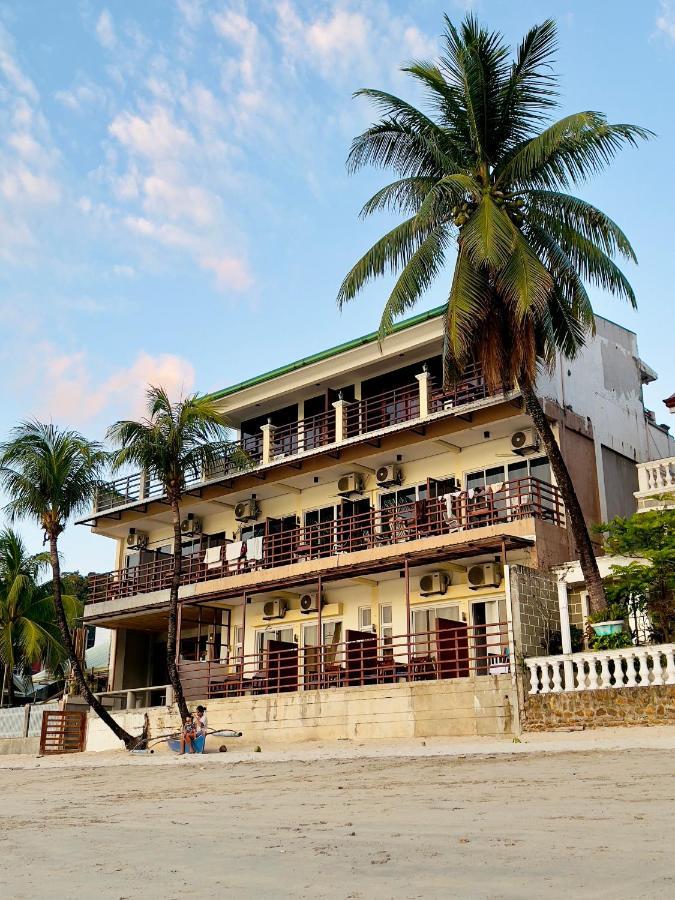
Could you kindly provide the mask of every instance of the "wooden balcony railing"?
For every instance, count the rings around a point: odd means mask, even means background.
[[[564,507],[557,487],[534,478],[528,477],[493,486],[494,490],[459,492],[444,497],[375,510],[314,525],[304,525],[244,541],[227,542],[221,546],[219,554],[207,554],[205,549],[183,559],[182,584],[190,584],[262,569],[270,568],[426,538],[511,522],[530,517],[546,520],[560,526],[564,525]],[[174,557],[163,554],[155,560],[138,566],[89,577],[89,604],[161,590],[169,588]]]
[[[335,632],[338,636],[337,642],[300,646],[294,642],[269,640],[255,653],[235,657],[227,661],[200,661],[181,658],[179,665],[181,679],[186,699],[194,701],[207,699],[283,693],[317,689],[352,687],[369,685],[509,674],[511,665],[507,623],[503,622],[471,627],[466,622],[437,618],[434,630],[382,637],[371,631],[347,631],[341,641],[339,627]]]

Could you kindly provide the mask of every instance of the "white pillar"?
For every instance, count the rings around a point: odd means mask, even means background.
[[[423,372],[415,376],[419,384],[419,416],[422,418],[426,418],[429,414],[429,392],[430,376],[425,366],[425,368]]]
[[[568,655],[572,653],[571,634],[570,627],[568,601],[568,591],[566,582],[559,580],[557,586],[562,648],[563,654]],[[563,661],[564,683],[565,690],[574,690],[574,678],[573,663],[571,659],[566,659]]]
[[[268,464],[273,461],[274,455],[274,442],[275,426],[270,423],[267,423],[261,427],[263,440],[262,445],[262,465]]]
[[[332,404],[335,411],[335,441],[338,443],[342,442],[345,438],[347,433],[346,422],[346,416],[349,403],[341,398]]]

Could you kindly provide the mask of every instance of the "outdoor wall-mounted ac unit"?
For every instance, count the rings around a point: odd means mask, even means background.
[[[181,532],[183,536],[192,536],[201,534],[202,528],[202,524],[201,519],[195,518],[191,513],[189,516],[181,521]]]
[[[501,567],[496,563],[484,563],[469,567],[467,571],[467,579],[469,588],[474,590],[486,587],[497,587],[501,584],[502,576]]]
[[[388,486],[401,483],[402,475],[401,469],[396,465],[390,464],[379,467],[376,472],[376,480],[379,486]]]
[[[260,509],[256,500],[252,498],[252,499],[241,501],[236,504],[234,512],[236,521],[248,521],[257,519],[260,512]]]
[[[420,594],[424,596],[438,595],[445,594],[451,581],[451,577],[450,573],[443,571],[436,571],[421,576],[419,584],[420,586]]]
[[[359,473],[349,473],[339,478],[338,483],[338,494],[345,495],[362,492],[364,487],[364,477]]]
[[[514,453],[521,455],[525,455],[539,451],[539,439],[534,429],[527,429],[515,432],[511,437],[511,447]]]
[[[129,533],[126,539],[126,545],[128,549],[145,549],[148,545],[149,538],[147,533],[142,531],[138,531],[134,528],[130,528]]]
[[[276,598],[264,603],[263,610],[263,619],[267,620],[284,618],[288,607],[287,601],[281,598]]]
[[[318,612],[318,596],[316,592],[301,594],[300,601],[300,609],[301,613],[306,614],[314,613]],[[322,608],[324,604],[324,601],[322,597],[321,602]]]

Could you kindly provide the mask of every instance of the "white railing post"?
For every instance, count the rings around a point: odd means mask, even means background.
[[[631,649],[626,651],[625,655],[626,665],[626,680],[625,687],[637,687],[635,661],[635,651]]]
[[[429,414],[429,391],[430,375],[425,364],[422,372],[415,376],[419,384],[419,416],[422,418],[426,418]]]
[[[528,665],[530,680],[530,694],[535,695],[539,693],[538,667],[536,660],[525,660],[527,667]]]
[[[648,666],[647,661],[647,649],[644,647],[635,648],[635,659],[638,664],[638,669],[637,674],[640,678],[639,686],[646,686],[650,683]]]
[[[338,443],[342,442],[345,438],[347,433],[346,420],[347,410],[349,403],[340,397],[340,398],[332,404],[335,411],[335,441]]]
[[[557,659],[552,661],[551,665],[552,667],[552,693],[559,693],[563,691],[561,669],[562,661]]]
[[[274,455],[274,442],[275,426],[269,422],[261,427],[262,435],[262,461],[263,465],[268,464],[273,461]]]
[[[675,684],[675,647],[670,647],[665,650],[664,653],[666,661],[665,677],[664,684]]]

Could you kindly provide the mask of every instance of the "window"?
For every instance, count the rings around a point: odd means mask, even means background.
[[[85,640],[84,644],[85,648],[85,651],[91,649],[95,645],[96,635],[96,629],[89,626],[85,628]]]
[[[332,552],[335,516],[335,506],[329,506],[304,512],[304,537],[311,556],[319,556],[328,555]]]
[[[539,457],[531,459],[522,459],[513,462],[484,469],[466,475],[466,490],[481,488],[501,483],[505,481],[513,481],[523,478],[532,477],[548,483],[551,481],[550,467],[547,457]]]
[[[234,635],[233,652],[235,665],[240,665],[243,663],[244,647],[243,643],[244,635],[244,630],[243,626],[236,626],[234,629]]]
[[[412,617],[413,646],[415,655],[429,655],[435,651],[436,641],[437,620],[440,618],[455,621],[460,621],[459,605],[449,605],[412,610]]]
[[[340,645],[342,638],[342,622],[338,620],[322,621],[322,642],[324,646],[323,661],[326,668],[339,664],[342,659],[342,649]],[[318,660],[318,653],[307,653],[308,649],[317,646],[317,624],[303,626],[303,646],[305,650],[305,658],[306,664],[315,665]]]
[[[287,628],[267,629],[256,633],[256,651],[259,656],[259,665],[262,669],[264,665],[264,653],[270,641],[281,641],[289,643],[293,643],[294,638],[292,626]]]
[[[372,629],[372,611],[370,606],[365,607],[360,607],[358,611],[359,630],[364,631]]]
[[[391,605],[380,605],[379,610],[379,635],[380,643],[385,647],[391,647],[393,640],[393,609]],[[392,651],[386,651],[389,653]]]
[[[265,533],[265,527],[264,523],[257,523],[259,524],[246,525],[242,525],[240,531],[240,540],[244,541],[256,537],[264,537]]]
[[[183,541],[181,553],[183,557],[191,557],[197,554],[201,551],[201,536]]]

